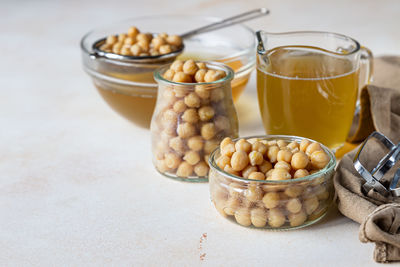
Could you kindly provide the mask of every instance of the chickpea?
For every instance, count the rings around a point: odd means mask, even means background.
[[[197,123],[199,119],[196,109],[187,109],[182,115],[182,120],[186,122],[193,123]]]
[[[287,146],[287,142],[283,140],[279,140],[278,139],[277,144],[281,149]]]
[[[171,45],[173,45],[177,47],[180,47],[182,44],[182,38],[180,36],[176,35],[169,35],[167,38],[167,42]]]
[[[219,88],[213,88],[215,89],[211,90],[211,94],[210,98],[212,102],[217,102],[221,101],[224,97],[224,94],[223,89]]]
[[[192,82],[191,77],[183,72],[176,72],[173,77],[172,81],[174,82],[181,83],[190,83]],[[185,102],[186,104],[186,101]]]
[[[306,213],[309,215],[315,211],[318,208],[319,204],[318,198],[315,196],[313,196],[304,200],[304,205]]]
[[[117,36],[113,35],[109,35],[111,36],[108,36],[105,43],[108,44],[112,45],[117,43],[118,41],[118,40]]]
[[[250,226],[251,224],[250,211],[246,208],[241,208],[237,210],[236,210],[234,215],[237,222],[241,225],[246,226]]]
[[[138,33],[139,35],[139,30],[135,27],[133,26],[129,28],[128,32],[128,36],[132,38],[135,38],[135,40]]]
[[[208,154],[204,155],[204,161],[205,161],[208,166],[209,164],[208,165],[210,155],[206,155]]]
[[[287,196],[293,198],[297,197],[303,193],[304,188],[302,186],[298,185],[294,185],[286,188],[284,192]]]
[[[231,197],[227,199],[226,206],[224,209],[224,212],[228,215],[234,215],[236,210],[239,209],[240,205],[240,202],[238,198]]]
[[[168,70],[164,72],[163,77],[167,80],[172,81],[175,74],[175,71],[171,69],[168,69]]]
[[[271,180],[284,180],[291,179],[291,176],[289,172],[285,169],[274,169],[274,170],[271,175]]]
[[[164,160],[156,160],[156,166],[157,170],[161,172],[161,173],[165,173],[165,172],[169,171],[169,169],[166,165]]]
[[[225,145],[222,147],[221,145],[221,154],[230,157],[233,155],[236,150],[234,144],[232,143],[230,143]]]
[[[182,60],[176,60],[171,64],[170,69],[174,70],[176,72],[181,72],[183,71],[183,67],[184,63]]]
[[[174,150],[179,153],[183,153],[184,151],[184,142],[181,138],[177,136],[169,140],[169,146]]]
[[[271,163],[273,163],[277,162],[277,155],[279,151],[280,150],[278,146],[274,145],[268,148],[267,156],[269,159]]]
[[[256,227],[263,227],[266,225],[267,219],[267,214],[265,210],[261,208],[253,208],[250,213],[251,223]]]
[[[179,100],[173,104],[173,110],[177,113],[181,113],[185,111],[187,107],[183,100]]]
[[[278,206],[280,202],[280,194],[276,192],[267,192],[262,199],[263,202],[266,208],[271,209],[272,209]]]
[[[252,147],[251,144],[244,139],[241,139],[236,142],[235,147],[236,151],[237,151],[241,150],[247,153],[249,153],[250,152]]]
[[[302,207],[301,201],[297,198],[290,198],[286,204],[286,208],[289,212],[293,213],[297,213],[301,211]]]
[[[307,147],[311,144],[311,141],[307,140],[308,139],[305,139],[301,140],[299,148],[300,148],[300,151],[305,152],[306,152]]]
[[[198,151],[202,150],[204,143],[203,138],[200,136],[194,136],[190,138],[189,138],[187,142],[188,147],[192,150],[194,151]]]
[[[230,165],[226,165],[224,169],[224,171],[233,175],[240,176],[240,173],[239,172],[234,170]]]
[[[315,195],[317,196],[318,200],[324,200],[328,199],[330,194],[329,193],[328,191],[327,191],[325,186],[321,185],[322,186],[316,186],[315,189]]]
[[[204,76],[204,81],[208,83],[213,82],[219,80],[219,77],[215,70],[208,70]]]
[[[119,54],[122,47],[122,43],[117,43],[113,45],[112,52],[116,54]]]
[[[261,153],[263,155],[265,155],[268,149],[266,145],[258,141],[254,141],[256,142],[252,143],[252,149],[253,151],[257,151]]]
[[[291,165],[293,168],[293,169],[297,170],[301,169],[305,169],[309,163],[309,159],[307,155],[303,152],[296,152],[292,157],[291,161]]]
[[[270,146],[275,146],[273,145],[277,146],[277,140],[269,140],[271,141],[267,141],[267,145]],[[261,140],[265,142],[267,140]]]
[[[168,44],[164,44],[166,45],[161,45],[159,48],[159,53],[162,54],[162,55],[171,53],[173,51],[170,45]]]
[[[217,77],[218,75],[218,80],[223,78],[226,77],[226,72],[222,70],[217,70],[216,73]]]
[[[195,74],[194,78],[196,82],[201,83],[202,83],[206,80],[204,80],[205,75],[207,72],[207,70],[205,69],[198,69]]]
[[[151,41],[152,37],[152,35],[147,33],[138,33],[136,36],[137,43],[138,42],[145,42],[149,43]]]
[[[139,56],[142,57],[146,57],[150,55],[149,53],[145,52],[144,53],[140,53]]]
[[[234,182],[233,182],[229,184],[229,189],[228,187],[229,194],[231,197],[240,198],[244,189],[242,185],[238,183]]]
[[[307,219],[307,214],[303,211],[302,210],[299,212],[294,214],[292,213],[288,215],[288,218],[291,226],[294,227],[302,225]]]
[[[165,39],[168,37],[168,34],[164,32],[163,33],[159,33],[157,36],[157,37]]]
[[[254,172],[257,172],[257,167],[253,166],[249,166],[251,165],[248,166],[244,169],[242,171],[242,177],[248,179],[249,175]],[[227,158],[229,158],[228,156]]]
[[[224,199],[213,199],[212,202],[213,202],[215,207],[220,214],[224,217],[225,217],[229,216],[226,214],[224,210],[226,206],[226,200]]]
[[[193,166],[190,164],[186,162],[182,162],[179,166],[176,172],[176,175],[180,177],[189,177],[193,172]]]
[[[183,159],[188,163],[191,165],[196,165],[200,160],[200,154],[199,156],[198,152],[192,151],[187,151],[184,156]]]
[[[215,113],[214,109],[210,106],[204,106],[200,108],[199,107],[198,113],[201,121],[208,121],[212,119],[214,117]]]
[[[210,96],[210,91],[206,89],[206,86],[202,85],[196,85],[195,87],[195,91],[198,96],[202,99],[208,99]],[[198,82],[197,79],[196,81]],[[196,77],[195,78],[196,80]]]
[[[177,101],[177,97],[176,99],[174,92],[171,90],[165,90],[163,94],[163,98],[167,104],[173,104]]]
[[[201,133],[202,137],[206,140],[210,140],[211,139],[216,135],[216,131],[215,126],[213,123],[205,123],[201,128]]]
[[[181,98],[186,96],[189,91],[187,87],[185,86],[174,86],[174,89],[173,90],[176,97]]]
[[[194,171],[196,174],[197,175],[201,177],[204,177],[208,175],[209,168],[207,164],[203,161],[199,162],[196,166],[195,164]]]
[[[327,165],[330,160],[329,156],[323,151],[319,150],[321,151],[316,151],[311,154],[311,163],[313,167],[314,168],[318,169],[322,169]]]
[[[285,223],[286,219],[283,213],[278,208],[274,208],[269,211],[268,222],[268,224],[272,227],[276,228],[281,226]]]
[[[296,153],[300,151],[299,148],[295,148],[291,150],[292,154]]]
[[[288,147],[291,151],[292,150],[296,148],[299,148],[299,144],[295,141],[293,141],[287,145],[287,149]]]
[[[294,176],[293,176],[295,179],[304,177],[309,175],[309,172],[305,169],[298,169],[294,174]]]
[[[181,163],[181,159],[177,154],[173,153],[168,153],[166,154],[165,155],[165,164],[168,168],[173,169],[177,168],[180,164]]]
[[[306,154],[309,156],[311,156],[312,153],[316,151],[323,151],[323,150],[319,143],[315,142],[311,144],[307,147],[306,152]]]
[[[248,179],[255,180],[265,180],[265,176],[264,173],[260,172],[252,172],[248,177]]]
[[[151,43],[154,48],[154,49],[159,50],[161,46],[166,44],[166,43],[165,39],[158,36],[158,37],[152,39],[151,42]]]
[[[196,94],[192,92],[184,98],[184,101],[187,106],[193,108],[198,108],[200,105],[200,99]]]
[[[247,200],[251,202],[256,202],[262,199],[263,195],[263,190],[259,187],[256,185],[254,185],[250,184],[246,190],[245,189],[244,194]]]
[[[276,163],[274,167],[276,169],[284,169],[289,172],[290,172],[291,168],[290,164],[285,161],[280,161]]]
[[[138,45],[140,44],[136,44],[132,45],[130,49],[133,56],[139,56],[143,51],[142,47],[140,46]],[[171,80],[173,79],[169,79],[167,80]]]
[[[152,49],[150,49],[150,50],[150,55],[153,56],[157,56],[161,54],[156,50]]]
[[[273,173],[274,169],[271,169],[269,170],[265,173],[266,179],[270,180],[270,179],[272,175],[272,171]]]
[[[101,45],[100,49],[107,52],[112,52],[112,46],[114,45],[105,43],[102,45]]]
[[[224,156],[219,157],[216,162],[217,166],[223,170],[224,170],[225,166],[230,164],[230,159],[231,161],[230,157],[226,156],[222,155]]]
[[[226,130],[230,129],[230,121],[227,117],[220,115],[222,116],[217,116],[215,120],[214,121],[215,124],[217,129],[220,130]]]
[[[118,37],[118,42],[123,43],[124,43],[125,39],[127,38],[127,34],[121,33],[123,34],[119,34]]]
[[[150,46],[149,42],[145,41],[141,41],[141,40],[136,43],[141,47],[143,52],[138,56],[148,56],[147,52],[149,51],[150,47]]]
[[[130,46],[128,45],[129,46],[124,45],[121,49],[120,54],[123,55],[127,56],[131,55]]]
[[[249,157],[248,159],[247,153],[242,150],[241,150],[234,152],[231,159],[231,165],[234,171],[240,171],[242,170],[247,166],[249,162]]]
[[[268,161],[264,160],[262,164],[260,165],[259,166],[259,170],[265,174],[272,169],[272,164]]]
[[[188,138],[194,136],[196,133],[196,129],[194,125],[190,123],[186,122],[178,125],[177,130],[178,135],[182,138]]]
[[[290,151],[286,150],[280,150],[277,155],[277,162],[282,161],[290,163],[292,158],[292,153]]]
[[[191,60],[187,60],[183,65],[183,69],[184,73],[189,74],[187,75],[191,75],[193,76],[198,71],[198,67],[194,61],[195,60],[189,59]]]
[[[234,144],[234,143],[230,137],[226,137],[221,141],[220,146],[220,148],[223,149],[226,145],[230,144]]]
[[[131,37],[127,37],[124,41],[124,45],[128,45],[128,47],[132,46],[135,42],[135,41],[136,40]]]
[[[218,146],[219,142],[216,140],[206,140],[204,144],[204,149],[203,149],[205,154],[211,154]]]
[[[259,165],[261,165],[263,162],[264,161],[263,156],[260,152],[256,151],[251,151],[249,155],[249,161],[252,166]]]
[[[197,63],[196,63],[199,69],[207,69],[207,67],[205,63],[203,62],[199,62]]]
[[[175,125],[176,124],[178,119],[178,115],[174,110],[170,109],[169,109],[165,111],[164,110],[163,117],[163,122],[164,120],[167,124],[171,124]]]

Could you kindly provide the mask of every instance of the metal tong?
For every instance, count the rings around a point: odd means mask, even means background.
[[[400,187],[397,187],[400,179],[400,167],[396,172],[390,183],[389,188],[385,187],[381,182],[381,180],[386,173],[400,160],[400,143],[396,145],[384,135],[378,132],[373,132],[363,143],[356,154],[353,160],[354,167],[366,182],[363,186],[363,190],[367,192],[374,188],[376,191],[384,196],[388,196],[390,195],[396,197],[400,196]],[[360,155],[363,151],[368,141],[372,139],[374,138],[386,147],[389,151],[379,162],[370,172],[360,161]]]

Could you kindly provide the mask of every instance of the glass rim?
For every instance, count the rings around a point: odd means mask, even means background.
[[[319,35],[326,35],[337,38],[347,39],[353,42],[355,45],[354,49],[349,52],[345,53],[346,54],[342,53],[333,51],[328,51],[331,53],[340,56],[348,56],[356,53],[360,51],[361,50],[361,46],[359,42],[353,38],[346,35],[334,32],[324,31],[293,31],[274,33],[261,30],[257,30],[255,34],[256,34],[257,42],[258,43],[257,48],[257,54],[262,55],[266,51],[262,44],[259,43],[262,41],[261,34],[275,35],[279,36],[280,35],[300,35],[304,34]],[[261,46],[264,48],[260,49],[260,47]]]
[[[224,70],[226,72],[226,76],[223,78],[212,82],[190,83],[185,83],[175,82],[165,79],[162,75],[173,63],[165,65],[159,68],[154,71],[154,77],[157,83],[167,84],[177,86],[187,86],[191,87],[199,85],[215,85],[233,80],[234,76],[234,72],[232,68],[225,64],[219,62],[209,61],[194,61],[197,63],[205,63],[207,67],[209,66],[216,67],[220,70]],[[213,69],[215,68],[210,68]]]
[[[336,158],[332,151],[324,145],[318,142],[331,159],[326,166],[322,169],[312,174],[299,178],[283,180],[262,180],[248,179],[238,176],[229,173],[221,169],[216,163],[215,157],[216,153],[220,151],[220,147],[219,146],[211,153],[208,161],[210,168],[216,171],[222,175],[236,181],[248,183],[271,184],[269,185],[289,184],[312,180],[319,177],[321,174],[325,174],[332,170],[336,167]],[[299,141],[305,139],[313,142],[317,142],[317,141],[308,138],[290,135],[256,135],[252,136],[239,137],[232,140],[235,141],[242,139],[249,140],[247,139],[258,138],[265,140],[270,139],[278,140],[276,139],[289,139],[293,141]]]

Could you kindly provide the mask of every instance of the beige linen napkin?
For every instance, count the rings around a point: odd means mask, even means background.
[[[360,242],[375,242],[374,259],[378,262],[400,261],[400,198],[392,197],[385,198],[374,190],[364,193],[361,187],[365,182],[353,167],[353,159],[357,149],[346,154],[339,163],[334,178],[334,185],[336,190],[338,207],[342,214],[361,224],[359,234]],[[400,57],[382,57],[375,60],[374,83],[364,88],[361,93],[361,109],[358,127],[354,135],[349,138],[353,141],[363,141],[372,131],[376,130],[384,134],[396,144],[400,141]],[[368,152],[363,161],[367,164],[367,168],[372,167],[387,151],[381,146],[376,143],[368,147]],[[382,179],[387,184],[400,164],[396,164]]]

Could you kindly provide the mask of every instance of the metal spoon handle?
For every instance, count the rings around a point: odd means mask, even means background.
[[[223,20],[195,29],[180,35],[183,39],[191,37],[193,35],[206,32],[215,30],[232,25],[246,21],[263,16],[268,15],[270,11],[266,8],[260,8],[258,9],[253,10],[237,15],[233,16]]]

